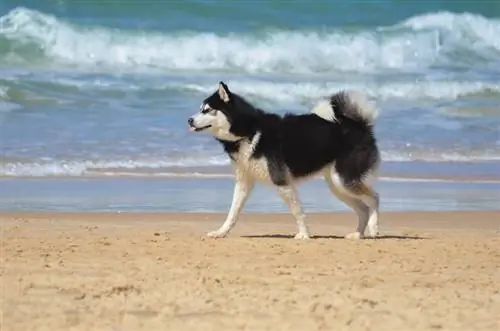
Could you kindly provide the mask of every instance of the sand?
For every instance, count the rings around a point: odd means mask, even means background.
[[[1,234],[1,331],[71,330],[351,330],[500,330],[500,212],[472,212],[468,213],[382,213],[382,238],[377,240],[348,241],[340,237],[355,228],[354,214],[348,213],[310,215],[309,221],[312,233],[320,236],[308,241],[298,241],[291,238],[296,228],[290,215],[246,214],[228,238],[215,240],[204,238],[203,233],[218,228],[225,214],[44,214],[40,213],[0,214]]]

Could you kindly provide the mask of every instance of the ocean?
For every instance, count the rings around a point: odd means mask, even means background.
[[[375,128],[383,159],[382,178],[451,178],[500,181],[500,5],[492,1],[398,1],[392,0],[346,1],[195,1],[105,0],[99,1],[39,0],[1,0],[0,5],[0,175],[4,184],[0,197],[9,195],[5,183],[28,178],[102,178],[196,176],[200,178],[230,173],[229,161],[217,143],[207,134],[188,132],[187,118],[198,110],[201,102],[223,80],[234,90],[265,109],[280,113],[309,111],[318,98],[343,89],[355,89],[366,93],[376,101],[381,113]],[[13,202],[2,202],[0,208],[9,209]],[[16,209],[30,208],[27,202]]]

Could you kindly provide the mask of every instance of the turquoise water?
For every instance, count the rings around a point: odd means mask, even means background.
[[[384,160],[383,175],[428,176],[446,176],[451,163],[454,173],[464,177],[500,177],[500,5],[492,1],[166,1],[133,0],[109,1],[3,1],[0,6],[0,176],[67,176],[141,174],[227,172],[228,161],[218,145],[208,135],[188,133],[185,119],[198,109],[201,100],[215,89],[218,80],[225,80],[231,88],[268,110],[283,113],[308,111],[318,98],[342,88],[354,88],[366,92],[377,101],[382,113],[376,128]]]

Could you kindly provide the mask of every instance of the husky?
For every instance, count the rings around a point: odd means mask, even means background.
[[[357,231],[345,235],[347,239],[360,239],[365,237],[365,231],[368,227],[368,236],[373,237],[378,236],[379,196],[373,187],[381,160],[374,132],[374,124],[378,116],[378,110],[371,101],[361,93],[343,90],[319,100],[310,113],[302,114],[293,114],[287,113],[282,116],[264,111],[256,107],[239,95],[231,91],[222,80],[216,91],[202,102],[199,112],[188,119],[189,129],[194,132],[208,132],[220,143],[230,159],[235,173],[235,183],[231,207],[225,220],[218,230],[207,233],[208,237],[219,238],[226,237],[236,223],[243,208],[257,182],[274,186],[290,210],[296,221],[298,229],[295,239],[310,239],[310,233],[300,201],[297,188],[300,183],[319,175],[323,177],[333,195],[355,211],[358,217]]]

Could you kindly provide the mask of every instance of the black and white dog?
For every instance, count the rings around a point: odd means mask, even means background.
[[[224,82],[220,82],[218,90],[203,101],[200,112],[187,120],[190,128],[194,132],[208,131],[219,141],[230,158],[234,167],[236,180],[232,203],[226,220],[218,230],[208,233],[209,237],[225,237],[234,226],[256,182],[273,184],[290,209],[298,225],[297,239],[308,239],[310,236],[297,191],[297,184],[318,174],[322,174],[332,193],[357,213],[358,219],[357,231],[346,235],[347,239],[358,239],[363,238],[367,226],[369,236],[378,236],[379,197],[372,185],[381,160],[373,130],[373,126],[378,114],[377,109],[363,96],[356,93],[341,91],[319,102],[309,114],[287,114],[283,116],[266,112],[255,107],[239,95],[230,91]]]

